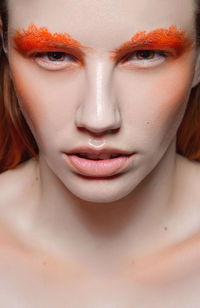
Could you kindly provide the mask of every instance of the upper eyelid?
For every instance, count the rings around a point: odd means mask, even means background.
[[[65,51],[61,51],[53,50],[51,51],[38,51],[32,52],[31,56],[32,54],[32,56],[47,55],[49,53],[60,53],[71,56],[72,57],[76,58],[77,56],[72,54],[72,53]]]
[[[52,48],[52,50],[46,49],[48,50],[38,50],[40,49],[33,50],[27,54],[25,55],[28,57],[32,58],[36,58],[43,55],[47,55],[50,52],[59,52],[70,56],[77,60],[77,62],[81,63],[82,66],[85,62],[84,58],[78,51],[74,51],[74,48],[70,49],[70,48],[66,50],[60,49],[60,50]]]
[[[133,52],[128,54],[129,55],[136,54],[138,52],[142,51],[146,51],[155,52],[153,53],[158,54],[162,56],[167,56],[171,55],[167,52],[162,50],[148,49],[143,49],[134,51]]]
[[[138,49],[134,49],[136,50],[129,51],[123,55],[122,54],[121,58],[126,57],[133,54],[137,52],[146,50],[156,52],[154,53],[159,53],[165,55],[169,55],[174,53],[169,51],[158,49],[141,48]],[[78,57],[72,53],[65,51],[61,51],[54,50],[50,51],[36,51],[31,53],[30,56],[36,56],[43,55],[54,52],[62,53],[70,56],[78,60]]]
[[[46,52],[36,52],[31,55],[34,56],[38,56],[39,57],[41,55],[48,55],[48,53],[54,53],[54,52],[66,54],[64,55],[69,56],[76,59],[77,57],[67,52],[61,51],[48,51]]]
[[[48,53],[49,52],[59,52],[70,56],[76,60],[74,61],[64,61],[66,60],[60,61],[58,59],[58,61],[44,60],[43,64],[44,63],[45,65],[45,61],[46,61],[46,65],[54,67],[56,65],[62,67],[63,65],[63,68],[69,66],[65,63],[69,62],[69,65],[76,65],[78,62],[79,66],[83,66],[85,64],[81,61],[75,56],[74,55],[64,51],[40,51],[42,52],[35,52],[34,57],[40,56],[38,55],[47,55]],[[127,58],[132,55],[136,54],[137,51],[147,50],[152,51],[156,53],[165,53],[166,55],[166,51],[161,50],[149,49],[139,49],[131,52],[130,52],[126,55],[120,59],[119,58],[116,64],[118,64],[117,65],[121,63],[122,65],[128,63],[129,61],[128,59],[126,62],[126,58]],[[142,60],[137,60],[141,62],[140,63],[143,61],[148,62],[150,65],[150,62],[155,62],[155,59],[140,59]],[[167,56],[166,57],[167,59]],[[130,61],[131,62],[131,59]]]
[[[165,54],[167,56],[175,57],[178,55],[178,51],[173,48],[164,47],[162,48],[158,48],[152,47],[154,48],[150,48],[147,46],[135,46],[137,47],[132,46],[132,47],[127,48],[127,50],[117,54],[118,55],[112,55],[110,56],[110,60],[115,61],[118,63],[119,62],[128,55],[130,55],[138,51],[147,50]],[[110,52],[113,54],[113,51]]]

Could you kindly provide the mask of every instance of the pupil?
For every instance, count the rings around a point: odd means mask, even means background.
[[[63,53],[59,52],[49,52],[48,55],[50,59],[55,60],[59,60],[63,58]]]
[[[139,58],[152,58],[153,54],[153,52],[148,50],[141,50],[143,51],[139,51],[138,54]]]

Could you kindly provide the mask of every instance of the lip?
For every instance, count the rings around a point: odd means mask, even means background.
[[[113,176],[124,171],[132,163],[133,159],[135,153],[131,153],[118,149],[109,148],[105,148],[100,150],[95,150],[90,148],[83,147],[77,148],[67,153],[63,153],[65,160],[71,169],[77,173],[77,172],[82,175],[89,177],[98,178],[104,178]],[[116,154],[120,154],[121,156],[114,158],[107,159],[101,160],[92,160],[85,158],[79,157],[75,154],[79,154],[81,153],[85,153],[98,155],[103,153]]]
[[[125,156],[127,155],[131,155],[134,153],[132,152],[131,152],[123,150],[117,148],[107,147],[101,149],[97,149],[89,147],[87,147],[81,146],[83,147],[79,147],[75,148],[65,154],[76,154],[85,153],[99,155],[104,153],[107,154],[120,154]]]

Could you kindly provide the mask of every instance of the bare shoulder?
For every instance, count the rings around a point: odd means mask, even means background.
[[[5,205],[7,206],[10,204],[12,204],[18,200],[23,199],[30,189],[31,185],[33,181],[34,175],[36,168],[36,163],[35,159],[31,159],[27,161],[22,163],[13,169],[8,170],[0,174],[0,208]]]

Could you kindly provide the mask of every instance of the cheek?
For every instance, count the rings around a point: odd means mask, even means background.
[[[135,135],[148,139],[153,136],[156,136],[162,138],[167,132],[170,137],[178,127],[183,116],[185,110],[191,87],[193,75],[193,58],[191,57],[186,59],[184,58],[170,64],[166,63],[165,67],[146,72],[145,71],[135,72],[126,78],[126,82],[122,84],[119,91],[119,95],[121,95],[121,101],[125,96],[123,112],[124,118],[128,119],[129,126],[134,126]]]
[[[185,109],[191,89],[192,82],[193,76],[192,63],[185,63],[182,61],[172,67],[157,81],[157,85],[153,88],[152,92],[155,95],[151,95],[150,98],[152,100],[153,104],[152,108],[154,112],[155,116],[155,123],[158,123],[162,121],[166,121],[171,123],[175,120],[181,118]]]
[[[22,111],[30,127],[33,128],[33,126],[37,127],[37,123],[41,123],[43,120],[43,113],[42,107],[38,98],[39,88],[37,92],[34,87],[33,82],[29,79],[31,78],[24,78],[21,74],[16,71],[12,71],[12,76],[16,92],[19,102]]]
[[[76,105],[80,99],[80,91],[77,91],[77,87],[81,88],[80,80],[72,77],[72,73],[60,72],[59,73],[51,72],[46,72],[27,63],[23,60],[20,64],[19,61],[10,62],[10,67],[14,84],[21,108],[24,115],[33,133],[49,131],[59,131],[72,121],[73,115],[76,109]]]

